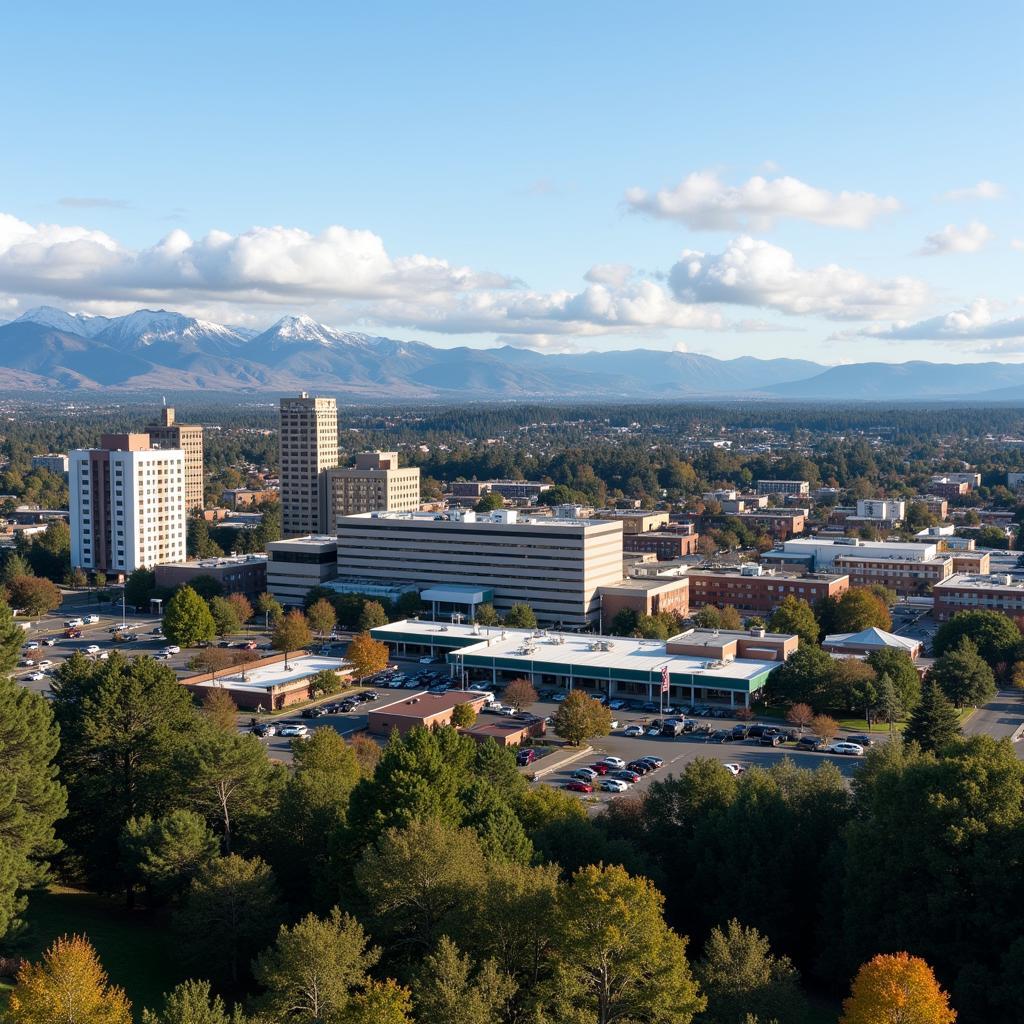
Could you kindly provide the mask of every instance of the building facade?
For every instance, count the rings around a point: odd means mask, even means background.
[[[337,577],[337,563],[338,543],[333,536],[310,535],[270,542],[267,546],[267,591],[283,605],[287,607],[302,606],[306,595],[313,588]]]
[[[864,587],[877,584],[887,587],[902,596],[922,596],[929,593],[934,585],[952,575],[953,559],[947,555],[936,555],[930,558],[860,555],[852,553],[836,557],[833,564],[836,569],[847,573],[853,586]]]
[[[699,536],[694,532],[652,530],[644,533],[625,533],[622,540],[623,551],[627,553],[643,553],[654,554],[659,561],[669,561],[693,554],[698,550]]]
[[[410,511],[420,508],[420,471],[418,467],[399,468],[397,452],[368,452],[356,454],[355,467],[341,467],[326,470],[325,477],[329,503],[331,529],[335,529],[338,517],[375,511]]]
[[[160,422],[145,427],[152,447],[180,449],[184,451],[186,492],[185,499],[187,512],[204,507],[204,438],[202,425],[177,423],[174,407],[163,407]]]
[[[553,485],[537,481],[515,480],[501,480],[479,481],[454,481],[449,486],[449,492],[452,498],[474,502],[486,494],[493,493],[507,500],[536,502],[539,497]]]
[[[502,613],[521,601],[531,605],[539,621],[581,627],[597,624],[600,610],[598,588],[622,579],[622,527],[618,522],[520,518],[514,510],[500,510],[486,516],[452,510],[446,515],[426,513],[373,513],[344,517],[337,522],[338,575],[413,582],[425,589],[449,584],[491,590],[495,607]]]
[[[723,569],[691,570],[688,574],[690,607],[695,609],[710,605],[721,607],[730,605],[742,612],[763,615],[771,614],[787,596],[803,599],[813,606],[825,597],[838,598],[850,588],[850,577],[844,574],[802,574],[763,570],[758,566],[749,564],[735,569]]]
[[[299,397],[281,398],[279,412],[280,482],[282,531],[285,536],[293,536],[328,533],[334,528],[331,520],[325,474],[326,470],[336,468],[338,461],[337,407],[334,398],[312,397],[304,392]]]
[[[267,567],[268,559],[265,554],[247,554],[164,564],[155,568],[155,583],[158,588],[172,589],[181,585],[190,585],[198,578],[206,576],[216,580],[221,586],[225,594],[239,593],[252,600],[267,590]]]
[[[103,435],[100,448],[74,451],[69,455],[69,500],[72,567],[121,575],[142,567],[152,568],[163,563],[186,560],[185,457],[181,449],[153,449],[146,434]]]
[[[33,455],[31,461],[31,466],[33,469],[40,468],[45,469],[54,474],[60,476],[67,476],[69,468],[69,456],[62,454],[49,453],[42,455]]]
[[[970,610],[992,610],[1001,612],[1017,620],[1024,620],[1024,576],[1013,574],[975,574],[962,573],[951,576],[936,585],[932,591],[934,600],[933,615],[937,621],[946,621],[958,612]]]
[[[761,495],[775,494],[782,495],[794,495],[805,496],[809,494],[809,482],[804,480],[757,480],[757,493]]]

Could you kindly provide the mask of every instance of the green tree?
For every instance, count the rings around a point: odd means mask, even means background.
[[[142,1024],[245,1024],[239,1013],[229,1014],[221,997],[212,992],[210,983],[205,980],[187,980],[165,995],[163,1008],[159,1014],[147,1009],[143,1009]]]
[[[368,980],[368,971],[380,960],[380,950],[369,946],[366,934],[357,920],[334,907],[325,920],[309,914],[291,927],[282,926],[274,945],[256,959],[253,972],[256,980],[267,992],[260,1003],[277,1020],[290,1020],[307,1024],[336,1020],[346,1008],[355,989],[364,986]]]
[[[612,619],[608,627],[608,631],[610,635],[615,636],[627,637],[632,636],[637,626],[637,613],[633,609],[627,608],[623,608],[618,611]]]
[[[269,943],[280,921],[281,913],[276,883],[271,869],[259,858],[249,859],[231,855],[213,861],[193,879],[184,903],[175,916],[175,924],[182,939],[181,951],[187,959],[212,977],[238,984],[254,954]]]
[[[413,1024],[411,991],[389,978],[382,982],[370,981],[364,990],[353,995],[338,1024]]]
[[[151,596],[156,588],[155,573],[143,566],[133,571],[127,578],[125,586],[125,602],[130,607],[147,607]]]
[[[269,628],[272,621],[275,625],[284,616],[284,610],[281,604],[273,596],[265,592],[257,596],[256,609],[260,614],[264,615],[265,621],[265,628]]]
[[[0,596],[0,675],[5,675],[11,673],[17,665],[25,638],[24,632],[15,622],[12,609],[8,603]]]
[[[554,717],[553,730],[571,745],[577,746],[594,737],[606,735],[611,731],[611,715],[608,709],[581,690],[572,690],[559,706]]]
[[[31,617],[41,616],[59,607],[62,599],[60,589],[50,580],[40,577],[22,575],[14,578],[7,583],[9,601],[12,607]]]
[[[166,604],[163,620],[163,632],[171,643],[185,647],[197,646],[200,642],[213,640],[216,634],[216,626],[208,605],[191,587],[185,586],[178,589]]]
[[[503,1011],[516,990],[515,982],[499,968],[495,960],[485,960],[477,966],[468,955],[464,955],[448,936],[442,936],[434,952],[424,959],[415,988],[417,1009],[421,1019],[437,1024],[490,1024],[503,1018]]]
[[[7,676],[0,676],[0,941],[16,936],[22,928],[21,914],[27,905],[25,891],[46,881],[49,857],[59,850],[54,827],[65,811],[66,793],[58,778],[54,762],[59,746],[58,732],[49,706],[40,696],[19,686]],[[0,656],[6,653],[0,640]]]
[[[1022,639],[1020,629],[1009,617],[1000,612],[988,610],[972,610],[957,613],[937,629],[933,642],[933,652],[936,658],[958,647],[964,637],[970,639],[981,656],[992,667],[1014,659],[1015,652]]]
[[[776,1019],[797,1024],[806,1018],[807,1005],[799,986],[799,976],[788,957],[773,955],[768,940],[755,929],[743,927],[737,919],[730,919],[724,929],[715,926],[705,946],[703,959],[696,965],[696,976],[708,1001],[707,1009],[699,1016],[700,1024],[743,1024],[748,1014],[755,1014],[766,1020]]]
[[[805,703],[817,709],[825,707],[830,696],[829,690],[833,678],[834,660],[817,645],[801,645],[795,653],[769,675],[767,687],[772,701],[787,704]]]
[[[337,670],[325,669],[318,672],[309,679],[309,691],[312,696],[318,696],[334,694],[340,690],[342,678]]]
[[[26,559],[16,551],[9,551],[0,571],[0,583],[9,587],[12,582],[21,577],[32,575],[32,570]]]
[[[175,897],[187,888],[193,878],[219,854],[219,843],[200,815],[190,810],[176,809],[154,820],[150,815],[131,819],[126,823],[120,839],[121,861],[128,878],[145,886],[156,900],[165,900]]]
[[[211,539],[209,525],[201,515],[196,514],[190,517],[187,524],[186,537],[186,548],[188,557],[194,559],[218,557],[223,556],[224,551]]]
[[[452,713],[451,724],[458,728],[470,728],[476,720],[477,716],[476,712],[472,705],[468,703],[459,703],[453,708]]]
[[[217,635],[222,637],[240,632],[243,625],[236,607],[228,598],[221,596],[214,596],[207,602],[214,622]]]
[[[482,603],[476,607],[475,614],[475,622],[480,625],[489,626],[495,626],[500,624],[501,619],[493,605],[489,603]]]
[[[475,831],[446,824],[435,818],[413,820],[406,829],[388,829],[364,854],[356,869],[356,882],[370,908],[372,931],[388,944],[388,949],[417,960],[434,947],[442,935],[458,937],[470,927],[477,912],[477,897],[483,888],[486,876],[485,861]]]
[[[926,680],[921,700],[910,716],[903,734],[905,741],[916,741],[924,751],[937,751],[943,749],[962,733],[957,712],[940,687],[934,680]]]
[[[771,615],[768,626],[772,633],[795,634],[800,638],[801,645],[817,644],[820,634],[819,626],[812,609],[808,602],[789,593]]]
[[[328,600],[321,598],[310,605],[306,612],[307,619],[311,628],[316,632],[320,639],[332,632],[337,622],[337,617],[334,607]]]
[[[674,631],[661,616],[642,614],[637,616],[634,628],[634,635],[645,638],[652,639],[666,640]]]
[[[996,694],[996,688],[993,673],[987,662],[979,655],[977,646],[965,635],[954,648],[948,649],[934,663],[928,674],[929,679],[937,684],[949,700],[957,707],[984,704]]]
[[[482,495],[474,507],[474,511],[480,514],[487,514],[493,511],[504,507],[504,500],[501,495],[494,492],[489,492]]]
[[[366,601],[359,618],[358,627],[361,633],[388,624],[388,616],[383,606],[377,601]]]
[[[530,605],[521,602],[513,604],[504,617],[504,625],[510,628],[529,629],[536,629],[538,624],[536,616]]]
[[[887,630],[892,628],[892,619],[885,602],[869,589],[854,587],[842,595],[838,602],[834,627],[838,633],[855,633],[871,627]]]
[[[277,622],[274,628],[271,641],[274,648],[285,653],[285,667],[288,668],[288,657],[291,652],[303,649],[309,645],[313,637],[304,615],[299,609],[293,609]]]
[[[557,904],[558,933],[556,940],[557,959],[551,989],[559,1020],[586,1020],[601,1024],[630,1020],[658,1021],[664,1024],[687,1024],[708,1005],[692,975],[686,956],[686,942],[670,929],[663,919],[663,897],[646,877],[632,877],[621,867],[587,866],[578,871],[560,893]]]
[[[866,661],[874,670],[879,679],[886,675],[895,689],[900,708],[900,715],[909,714],[921,699],[921,678],[909,655],[904,651],[891,648],[883,648],[868,655]]]

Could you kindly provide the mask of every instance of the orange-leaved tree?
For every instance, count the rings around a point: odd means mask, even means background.
[[[83,936],[59,937],[44,954],[41,963],[27,963],[19,970],[16,986],[10,995],[8,1017],[12,1024],[132,1024],[131,1006],[122,989],[108,984],[108,979],[90,942]]]
[[[903,952],[895,954],[881,954],[862,965],[852,985],[850,997],[844,1001],[841,1024],[954,1024],[957,1014],[949,1005],[948,996],[940,987],[931,968],[925,960]]]

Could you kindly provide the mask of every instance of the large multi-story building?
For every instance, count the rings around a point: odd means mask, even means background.
[[[144,429],[149,436],[151,446],[157,448],[181,449],[184,453],[185,465],[185,503],[187,512],[204,507],[204,443],[203,426],[195,424],[176,423],[174,407],[165,407],[161,411],[161,422],[149,425]]]
[[[746,563],[736,568],[709,569],[688,571],[690,607],[695,609],[710,605],[721,607],[730,605],[743,612],[764,615],[772,613],[788,595],[804,600],[813,605],[827,597],[838,598],[850,588],[850,577],[841,573],[827,573],[805,574],[768,570],[753,563]]]
[[[773,494],[786,495],[796,495],[805,496],[809,494],[809,482],[805,480],[757,480],[757,493],[761,495]]]
[[[420,471],[418,467],[399,468],[398,455],[394,452],[367,452],[356,454],[355,466],[329,469],[325,472],[326,486],[330,508],[330,523],[333,530],[339,517],[374,511],[410,511],[420,508]]]
[[[1000,611],[1013,618],[1024,621],[1024,576],[1013,574],[978,574],[958,573],[935,585],[932,592],[934,600],[933,615],[937,621],[946,621],[958,612],[979,609]]]
[[[326,483],[325,470],[336,468],[338,461],[337,403],[333,398],[311,397],[304,391],[299,397],[281,398],[279,411],[280,483],[282,530],[285,536],[327,534],[333,530]]]
[[[970,483],[966,480],[956,478],[954,474],[949,476],[933,477],[928,486],[929,493],[946,499],[955,499],[966,495],[971,489]]]
[[[654,554],[659,561],[669,561],[692,555],[698,550],[699,536],[694,532],[662,530],[653,530],[642,533],[624,533],[622,543],[624,552],[629,553]]]
[[[69,500],[72,566],[88,570],[123,575],[142,567],[151,568],[163,563],[183,561],[186,556],[185,454],[181,449],[152,448],[147,434],[103,435],[99,448],[73,451],[69,457]]]
[[[502,613],[521,601],[530,605],[540,622],[583,628],[597,622],[600,610],[599,587],[622,580],[623,536],[620,522],[520,517],[514,510],[500,510],[487,515],[451,510],[446,515],[429,513],[370,513],[340,518],[337,526],[338,575],[412,582],[424,589],[423,598],[436,607],[490,601]]]
[[[313,588],[324,584],[337,576],[337,559],[338,545],[335,537],[309,535],[267,543],[266,590],[283,605],[289,607],[302,606],[307,593]]]
[[[887,522],[898,522],[903,520],[905,516],[906,502],[899,500],[859,499],[856,506],[856,518],[860,519]]]
[[[784,540],[804,532],[806,519],[805,510],[801,509],[788,512],[764,510],[741,512],[734,516],[749,529],[755,532],[763,531],[775,540]]]
[[[42,468],[47,470],[59,476],[65,476],[68,474],[69,462],[68,456],[64,454],[49,453],[42,455],[34,455],[31,459],[31,465],[33,469]]]

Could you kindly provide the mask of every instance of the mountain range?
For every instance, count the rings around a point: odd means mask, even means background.
[[[724,360],[701,354],[645,349],[549,355],[509,346],[489,349],[446,348],[333,329],[303,315],[284,317],[263,332],[205,321],[174,312],[142,310],[117,318],[73,314],[44,305],[0,326],[0,390],[239,391],[287,392],[309,390],[367,400],[440,400],[749,398],[796,400],[1011,401],[1024,399],[1024,364],[863,363],[830,367],[805,359],[743,357]]]

